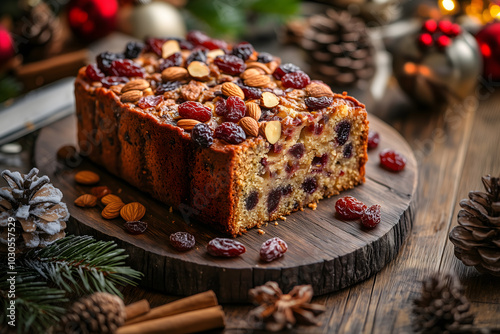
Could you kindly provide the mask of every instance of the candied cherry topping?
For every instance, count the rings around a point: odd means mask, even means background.
[[[139,108],[145,109],[155,107],[161,102],[163,101],[163,96],[159,95],[157,96],[153,95],[149,95],[149,96],[142,97],[138,102],[137,104]]]
[[[147,229],[148,225],[146,222],[138,221],[129,221],[124,224],[124,227],[126,231],[130,234],[134,235],[138,235],[144,233]]]
[[[246,249],[243,244],[233,239],[225,238],[215,238],[210,241],[207,246],[207,251],[210,255],[218,257],[235,257],[245,253]]]
[[[245,201],[245,206],[247,211],[249,211],[255,208],[258,203],[259,197],[259,193],[256,191],[252,191],[247,197]]]
[[[349,143],[344,146],[343,153],[344,158],[350,158],[352,156],[352,152],[353,148],[352,143]]]
[[[187,232],[175,232],[170,235],[170,243],[172,247],[179,251],[185,251],[189,250],[193,248],[195,244],[195,237],[191,234]]]
[[[195,30],[188,32],[188,34],[186,36],[186,40],[190,42],[195,45],[201,45],[205,42],[211,39],[210,38],[210,37],[204,33],[200,31],[196,30]]]
[[[301,70],[300,67],[297,66],[291,63],[285,63],[276,68],[276,69],[273,73],[274,78],[278,80],[281,80],[283,76],[289,73],[291,73],[296,72]]]
[[[369,150],[377,148],[380,141],[380,137],[379,133],[370,129],[369,131],[368,138],[368,148]]]
[[[235,96],[231,96],[227,98],[226,103],[226,107],[227,111],[225,115],[224,116],[227,121],[233,122],[235,123],[245,116],[246,108],[245,102],[240,98]]]
[[[114,61],[113,61],[109,70],[110,74],[115,76],[138,77],[144,77],[145,73],[144,69],[138,64],[128,59],[119,59]]]
[[[112,86],[120,84],[124,84],[128,82],[130,80],[126,77],[110,76],[109,76],[102,79],[101,82],[102,83],[104,87],[108,88]]]
[[[365,204],[355,198],[351,196],[346,196],[337,200],[335,207],[337,214],[343,219],[350,220],[359,219],[363,214],[367,208]]]
[[[338,123],[335,128],[337,135],[337,136],[336,140],[339,146],[344,145],[347,141],[348,140],[351,128],[351,123],[345,120]]]
[[[176,89],[182,85],[182,83],[178,81],[171,81],[163,83],[162,83],[157,86],[155,93],[158,94],[162,94],[166,92],[171,91]]]
[[[406,163],[406,158],[402,155],[399,153],[395,151],[390,149],[387,149],[379,153],[380,160],[380,164],[385,168],[391,171],[396,172],[402,171],[405,167]]]
[[[282,193],[282,189],[280,188],[276,188],[271,191],[268,196],[267,202],[268,212],[272,213],[277,209],[281,199]]]
[[[232,55],[223,55],[218,57],[213,61],[219,68],[223,72],[230,75],[237,75],[241,73],[246,69],[246,65],[242,59],[236,56]]]
[[[245,61],[253,54],[254,50],[253,46],[250,43],[246,42],[241,42],[235,45],[234,45],[232,50],[232,54],[244,60]]]
[[[303,182],[302,187],[305,193],[312,194],[317,190],[317,186],[318,187],[316,178],[312,177],[311,177],[309,178],[308,178]]]
[[[104,73],[100,70],[96,64],[91,64],[87,65],[85,72],[88,78],[93,81],[100,81],[105,77]]]
[[[263,63],[268,63],[274,60],[273,56],[271,54],[264,52],[260,52],[257,57],[257,61]]]
[[[124,53],[125,58],[133,59],[138,57],[144,48],[145,46],[144,44],[140,42],[136,42],[132,41],[132,42],[127,43]]]
[[[103,52],[96,57],[96,61],[99,68],[99,69],[107,75],[113,75],[109,72],[113,61],[124,58],[124,55],[119,53]]]
[[[193,50],[186,60],[186,64],[189,65],[191,62],[196,61],[206,63],[207,59],[206,52],[207,51],[199,49],[197,50]]]
[[[361,223],[364,227],[368,228],[372,228],[376,226],[380,223],[381,219],[381,206],[379,205],[374,205],[365,210],[361,217]]]
[[[260,256],[261,260],[266,262],[270,262],[283,256],[288,248],[286,242],[281,239],[277,237],[269,239],[262,244],[260,251]]]
[[[201,122],[205,122],[211,119],[212,115],[211,109],[198,102],[188,101],[183,103],[179,105],[178,110],[179,114],[182,118],[193,119]]]
[[[225,141],[231,144],[238,144],[246,140],[246,135],[244,131],[240,126],[235,123],[229,122],[224,122],[215,129],[214,138],[220,139]]]
[[[307,86],[311,81],[309,76],[303,72],[301,71],[297,71],[299,72],[294,72],[286,74],[282,77],[281,82],[284,88],[290,88],[301,89]]]
[[[262,95],[262,91],[258,88],[241,85],[238,85],[242,90],[244,94],[246,99],[260,99]]]
[[[182,55],[181,52],[176,52],[164,59],[163,60],[160,64],[160,71],[162,71],[167,68],[175,66],[181,66],[183,61]]]
[[[213,142],[213,132],[212,130],[207,124],[203,123],[198,123],[193,127],[192,132],[192,140],[197,144],[202,147],[207,148],[211,146]]]
[[[327,96],[323,96],[321,97],[309,97],[305,98],[305,103],[309,110],[313,110],[312,111],[321,109],[326,108],[332,105],[333,103],[333,97]]]
[[[288,152],[294,157],[298,159],[302,158],[305,152],[305,147],[303,143],[297,143],[290,148]]]

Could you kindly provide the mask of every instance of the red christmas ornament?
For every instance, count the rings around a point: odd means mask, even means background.
[[[96,40],[108,34],[114,30],[116,25],[118,8],[118,4],[117,0],[71,0],[68,6],[68,21],[71,28],[76,35],[88,41]]]
[[[451,42],[451,39],[447,36],[443,35],[439,37],[438,38],[436,41],[437,46],[440,48],[445,48],[449,46]]]
[[[444,20],[440,21],[439,20],[438,27],[439,31],[440,31],[445,34],[449,34],[452,26],[453,25],[450,21]]]
[[[4,62],[8,60],[14,56],[14,43],[10,34],[4,27],[0,26],[0,62]]]
[[[419,44],[423,47],[431,47],[433,44],[433,38],[431,34],[427,33],[422,33],[424,34],[419,35],[419,40],[418,38]]]
[[[483,71],[484,78],[500,81],[500,21],[495,21],[485,26],[477,33],[476,37],[483,59],[484,66]]]
[[[449,34],[451,37],[455,37],[459,35],[461,33],[461,29],[460,25],[456,24],[454,24],[450,27]]]
[[[436,32],[437,28],[437,22],[434,20],[427,20],[423,25],[423,30],[429,33],[433,33]]]

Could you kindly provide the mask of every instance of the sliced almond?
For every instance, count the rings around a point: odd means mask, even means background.
[[[323,84],[314,82],[309,84],[309,85],[305,87],[305,91],[309,97],[319,97],[328,96],[333,97],[334,95],[331,89],[325,84]]]
[[[260,106],[253,102],[251,102],[246,104],[246,112],[247,116],[251,117],[257,121],[260,119],[261,115],[261,110]]]
[[[116,218],[120,215],[120,211],[125,205],[124,203],[116,201],[117,202],[112,202],[106,205],[106,206],[101,213],[102,217],[106,219],[112,219]]]
[[[190,131],[196,124],[200,123],[199,121],[192,119],[180,119],[179,121],[178,119],[177,126],[178,126],[185,130]]]
[[[202,80],[207,79],[210,72],[209,68],[205,63],[198,61],[193,61],[188,65],[187,70],[190,76],[197,79]]]
[[[254,118],[250,117],[246,116],[248,117],[243,117],[238,123],[241,128],[243,129],[246,134],[250,136],[257,137],[259,133],[259,126],[257,122]]]
[[[122,94],[128,91],[135,90],[144,90],[150,87],[150,85],[148,81],[143,79],[137,79],[128,82],[122,87],[121,92]]]
[[[274,144],[280,139],[281,135],[281,123],[278,121],[268,121],[270,122],[265,122],[260,125],[259,129],[259,133],[265,137],[268,141],[269,143]]]
[[[207,53],[207,58],[215,59],[216,58],[219,56],[221,56],[225,55],[225,52],[221,49],[214,49],[216,50],[212,50]]]
[[[134,103],[141,99],[143,95],[143,92],[139,90],[130,90],[132,91],[128,91],[122,94],[120,98],[121,102],[126,103]]]
[[[102,196],[101,202],[102,204],[107,205],[113,202],[123,202],[119,196],[113,194],[109,194],[103,197]]]
[[[179,67],[173,66],[175,67],[170,67],[163,70],[161,74],[163,82],[164,81],[180,81],[186,78],[188,74],[188,72],[185,68],[181,67]]]
[[[245,97],[244,93],[241,88],[232,82],[224,82],[221,87],[221,91],[224,95],[228,97],[232,96],[236,96],[242,99],[246,98]]]
[[[268,66],[262,63],[258,62],[251,62],[247,63],[247,69],[253,68],[257,68],[262,70],[267,74],[272,74],[273,72]]]
[[[179,45],[178,41],[174,40],[168,40],[170,41],[166,41],[162,46],[162,58],[167,58],[171,55],[177,52],[181,51],[180,45]]]
[[[93,207],[97,205],[97,197],[93,195],[87,194],[85,194],[75,199],[74,204],[77,206],[86,208],[91,207]]]
[[[245,80],[244,81],[245,85],[253,87],[262,87],[266,85],[270,82],[270,77],[267,75],[256,75],[258,76],[253,76]]]
[[[263,92],[262,95],[261,99],[261,103],[264,107],[268,108],[272,108],[276,107],[279,103],[280,100],[279,99],[274,93],[268,92]]]
[[[261,75],[265,73],[263,70],[255,68],[251,68],[246,70],[240,75],[241,78],[245,80],[255,76]]]

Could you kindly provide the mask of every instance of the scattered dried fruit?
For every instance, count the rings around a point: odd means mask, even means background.
[[[145,215],[146,209],[143,205],[137,202],[133,202],[123,206],[120,211],[120,215],[124,220],[129,221],[137,221],[141,219]],[[110,203],[113,204],[115,203]]]
[[[329,107],[333,104],[333,98],[328,96],[323,96],[321,97],[309,97],[305,98],[305,103],[307,106],[309,110],[313,111]]]
[[[395,151],[390,149],[387,149],[379,153],[380,160],[380,164],[385,168],[390,171],[397,172],[401,171],[405,168],[406,162],[406,158],[402,155],[399,153]]]
[[[236,56],[232,55],[223,55],[215,58],[214,62],[219,68],[223,72],[230,75],[237,75],[243,72],[246,68],[245,62],[240,58]]]
[[[84,171],[80,171],[76,173],[74,177],[76,182],[80,184],[87,185],[92,185],[98,183],[100,179],[99,175],[91,171],[85,170]]]
[[[337,214],[343,219],[350,220],[359,219],[363,214],[367,208],[365,204],[355,198],[351,196],[346,196],[341,198],[336,202],[335,207]]]
[[[77,206],[85,208],[93,207],[97,205],[97,200],[96,196],[88,194],[85,194],[75,199],[74,204]]]
[[[273,72],[273,76],[278,80],[281,80],[284,75],[295,72],[300,71],[300,67],[290,63],[285,63],[276,68],[277,69]]]
[[[177,233],[172,233],[170,236],[170,242],[173,248],[174,247],[176,250],[181,251],[185,251],[189,250],[193,248],[195,244],[195,237],[191,234],[187,232],[175,232]]]
[[[143,234],[147,229],[148,225],[146,222],[140,221],[129,221],[124,224],[124,228],[129,234],[136,235]]]
[[[381,206],[379,205],[374,205],[365,210],[361,217],[361,223],[364,227],[368,228],[372,228],[376,226],[380,223],[381,219]]]
[[[261,260],[266,262],[270,262],[283,256],[288,248],[286,243],[281,239],[277,237],[269,239],[262,244],[260,251],[260,256]]]
[[[245,61],[250,58],[254,52],[254,48],[253,47],[250,43],[246,42],[241,42],[233,46],[232,53],[233,55],[237,56]]]
[[[207,251],[210,255],[218,257],[235,257],[245,253],[246,249],[243,244],[233,239],[223,238],[215,238],[210,241],[207,246]]]
[[[97,186],[99,187],[94,187],[91,189],[91,193],[96,197],[99,199],[100,199],[105,196],[112,193],[111,189],[109,187],[105,186]]]
[[[379,133],[370,129],[369,131],[368,138],[368,149],[370,150],[375,149],[377,148],[380,141],[380,137]]]
[[[102,217],[106,219],[112,219],[116,218],[121,215],[120,214],[120,210],[125,206],[125,204],[121,202],[116,201],[108,204],[105,207],[101,213]]]
[[[244,101],[240,98],[236,96],[230,96],[226,101],[226,112],[224,116],[227,121],[234,122],[234,123],[238,122],[241,118],[245,116],[246,110],[246,106]]]
[[[281,82],[284,88],[289,88],[301,89],[303,88],[310,84],[311,81],[309,76],[305,73],[301,71],[297,71],[299,72],[294,72],[286,74],[281,78]]]

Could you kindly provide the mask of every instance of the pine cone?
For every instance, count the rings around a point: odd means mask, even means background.
[[[437,274],[435,274],[423,282],[422,293],[420,298],[414,300],[413,314],[414,314],[413,324],[415,331],[423,333],[452,333],[475,332],[472,326],[474,319],[474,315],[469,312],[470,305],[467,299],[463,294],[462,288],[454,282],[453,278],[449,275],[442,277]]]
[[[249,291],[249,295],[252,302],[260,306],[251,311],[250,315],[252,319],[260,322],[264,321],[266,330],[275,332],[283,330],[285,328],[289,328],[298,323],[310,325],[317,325],[317,321],[316,316],[324,312],[325,310],[324,306],[315,304],[310,304],[313,294],[312,286],[308,285],[295,286],[289,293],[284,295],[276,282],[267,282],[265,285],[254,288]]]
[[[308,61],[311,66],[311,72],[316,77],[331,85],[341,87],[352,85],[371,78],[374,73],[374,50],[366,30],[366,26],[361,19],[353,17],[346,11],[337,12],[329,8],[324,15],[314,15],[309,20],[309,27],[304,33],[301,46],[307,51]]]
[[[15,230],[16,252],[21,253],[27,248],[44,247],[65,236],[66,222],[70,216],[65,203],[61,203],[62,192],[49,183],[50,179],[46,176],[38,177],[38,169],[34,168],[28,174],[22,175],[18,172],[4,171],[0,174],[8,182],[8,187],[0,188],[0,244],[8,244],[9,236],[10,220],[15,219]]]
[[[99,292],[83,298],[73,304],[62,318],[58,325],[53,332],[56,334],[96,334],[114,333],[119,327],[123,325],[125,317],[125,310],[123,301],[118,297],[108,293]]]
[[[486,192],[473,191],[469,193],[469,199],[465,199],[460,202],[460,205],[463,209],[458,212],[458,225],[450,233],[449,237],[451,241],[455,246],[455,255],[466,265],[473,266],[479,271],[485,273],[489,273],[496,276],[500,276],[500,178],[496,178],[486,175],[482,179]]]

